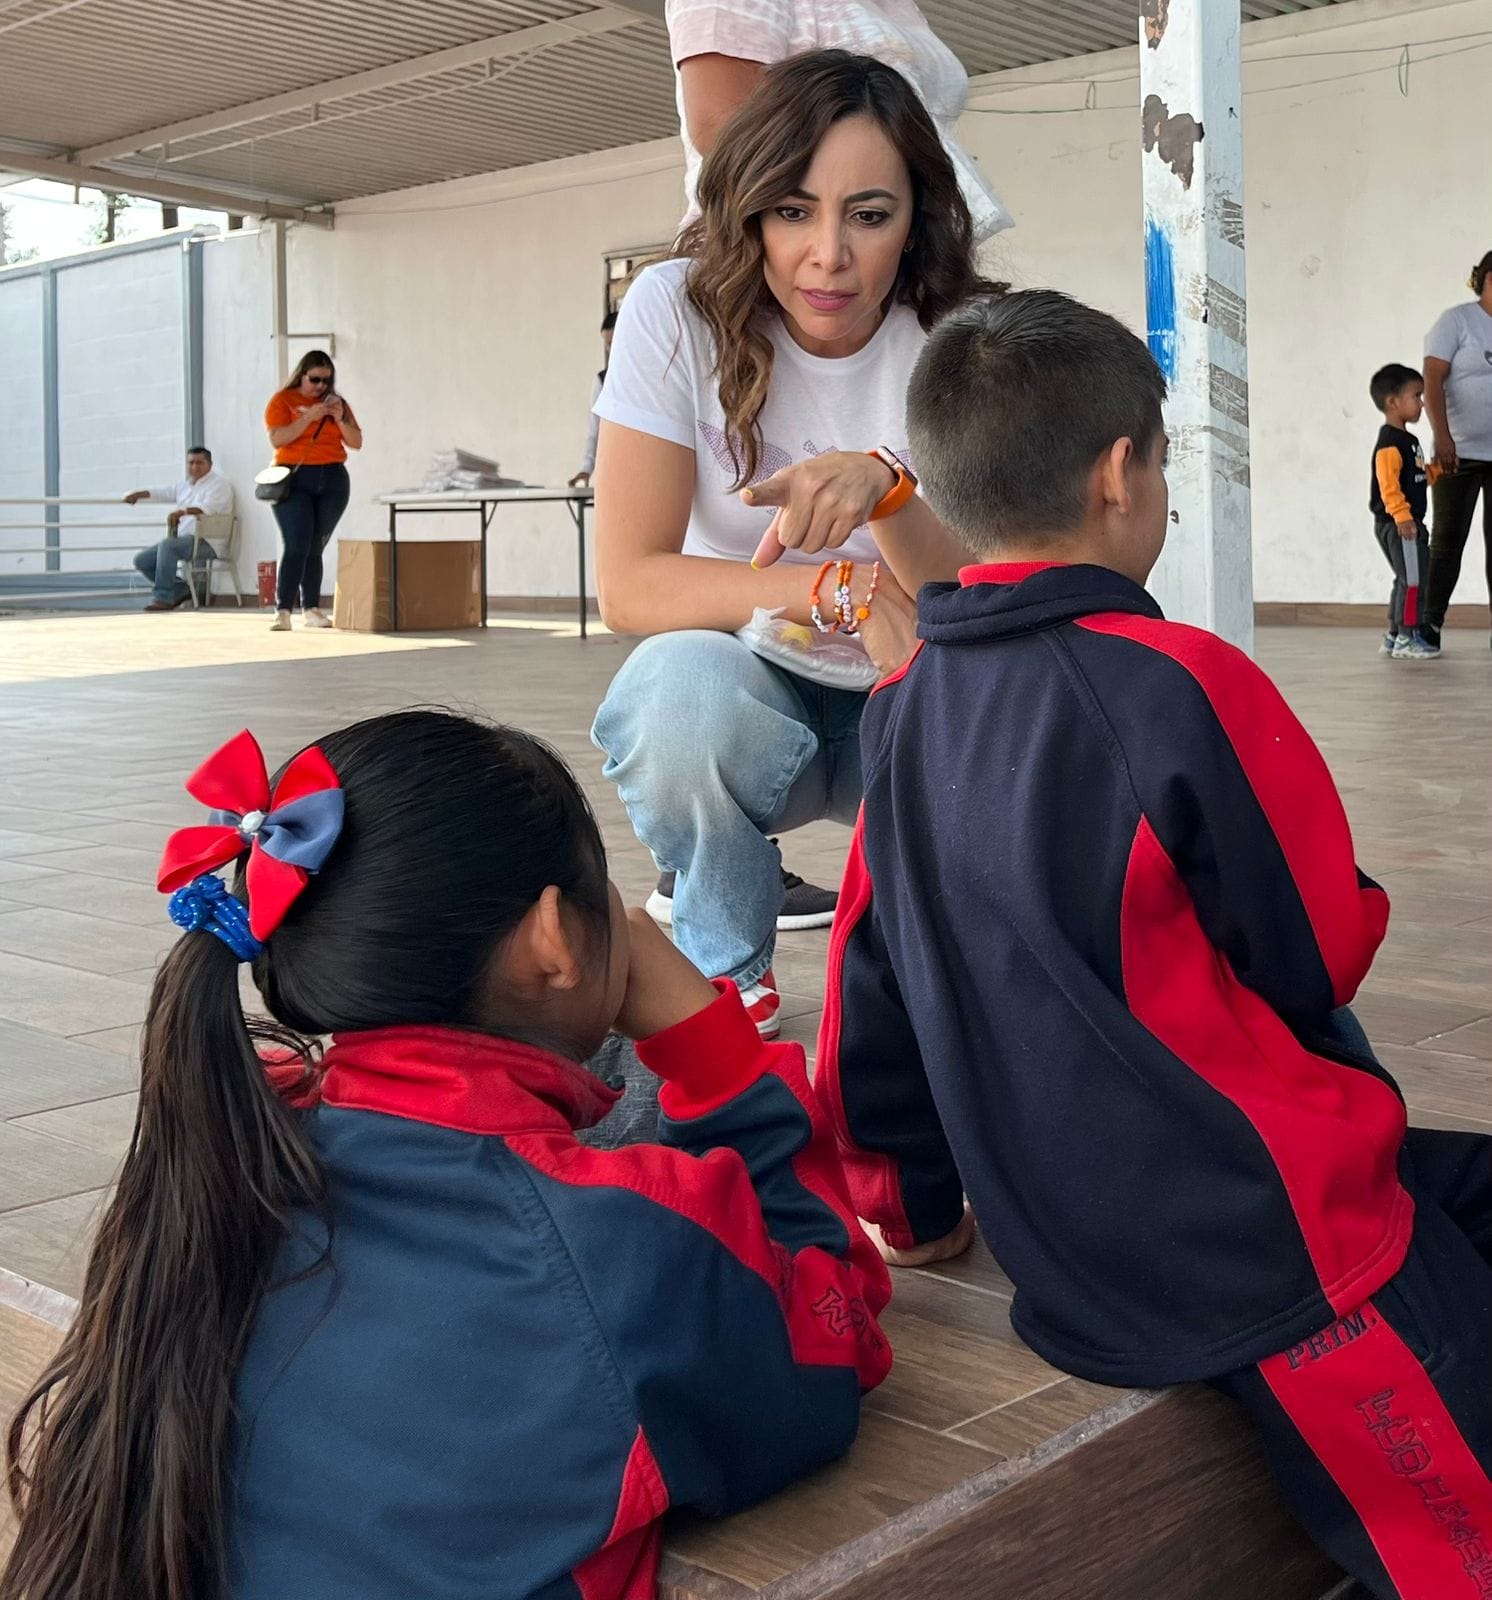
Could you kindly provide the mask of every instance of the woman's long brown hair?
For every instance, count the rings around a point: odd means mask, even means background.
[[[285,391],[291,391],[299,388],[304,377],[310,370],[324,368],[331,374],[331,381],[328,387],[328,392],[336,392],[336,372],[335,365],[330,355],[320,349],[313,349],[304,354],[283,387]]]
[[[0,1600],[215,1600],[222,1591],[225,1465],[232,1425],[234,1375],[293,1210],[320,1201],[321,1184],[314,1158],[291,1114],[269,1086],[253,1037],[304,1049],[290,1032],[265,1023],[250,1033],[238,996],[239,961],[217,938],[205,930],[180,938],[157,974],[143,1045],[140,1100],[131,1147],[92,1252],[77,1316],[55,1357],[23,1402],[6,1435],[7,1481],[20,1521],[18,1538],[0,1581]]]
[[[762,446],[757,424],[770,385],[774,359],[767,320],[778,308],[764,277],[761,216],[799,187],[820,143],[833,124],[853,114],[872,117],[901,155],[910,175],[914,199],[912,231],[889,299],[912,308],[926,331],[970,295],[1002,292],[1006,286],[982,279],[976,265],[972,221],[937,129],[914,89],[899,72],[873,59],[834,49],[801,55],[767,69],[755,91],[722,128],[702,168],[697,193],[700,216],[681,233],[673,254],[688,258],[687,297],[709,327],[716,346],[718,392],[738,470],[736,489],[755,479]]]

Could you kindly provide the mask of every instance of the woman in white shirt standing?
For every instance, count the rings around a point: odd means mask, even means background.
[[[914,0],[666,0],[665,13],[676,72],[677,99],[686,161],[686,186],[691,216],[695,214],[697,181],[701,161],[724,122],[751,93],[764,67],[810,50],[833,48],[870,56],[899,71],[914,86],[938,128],[971,214],[976,243],[1011,225],[1011,218],[972,160],[951,135],[967,96],[967,76],[956,54],[936,36]]]
[[[700,217],[681,235],[675,258],[643,271],[623,302],[600,412],[595,541],[602,614],[614,631],[648,635],[614,679],[593,730],[638,834],[663,869],[678,873],[672,917],[678,944],[705,973],[734,978],[764,1035],[777,1033],[778,997],[770,968],[782,885],[775,834],[826,816],[851,822],[862,798],[857,729],[873,665],[850,686],[815,661],[738,638],[758,609],[779,612],[806,643],[816,622],[852,657],[862,639],[877,667],[900,663],[911,644],[909,600],[924,581],[953,578],[959,565],[955,542],[920,499],[905,455],[905,388],[928,328],[971,294],[996,290],[976,275],[971,217],[935,125],[905,77],[869,58],[821,50],[768,69],[746,106],[722,128],[700,176]]]
[[[1468,283],[1477,298],[1449,308],[1437,320],[1425,339],[1425,397],[1434,432],[1431,559],[1423,632],[1438,647],[1443,620],[1460,573],[1462,556],[1480,494],[1489,590],[1492,590],[1492,254],[1490,250],[1473,269]]]

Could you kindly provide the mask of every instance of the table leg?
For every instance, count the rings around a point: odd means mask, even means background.
[[[481,524],[480,581],[480,626],[485,630],[488,625],[487,563],[488,547],[488,530],[491,519],[495,511],[495,502],[479,502],[477,508]]]
[[[587,640],[587,609],[585,517],[587,502],[583,499],[572,502],[572,510],[577,529],[578,547],[579,633],[582,641]]]
[[[390,575],[390,631],[395,633],[399,632],[398,599],[398,564],[396,523],[397,519],[397,507],[390,503],[389,510]]]

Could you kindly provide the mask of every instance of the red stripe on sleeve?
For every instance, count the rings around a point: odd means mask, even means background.
[[[1388,899],[1381,889],[1359,887],[1353,843],[1344,808],[1322,755],[1267,675],[1242,653],[1207,631],[1148,617],[1106,614],[1078,619],[1078,625],[1093,632],[1129,638],[1173,659],[1196,680],[1211,706],[1278,841],[1313,930],[1339,1006],[1348,1004],[1365,976],[1388,927]]]
[[[714,980],[718,998],[709,1006],[660,1033],[636,1042],[637,1054],[642,1063],[664,1081],[659,1098],[660,1106],[669,1117],[684,1119],[702,1116],[726,1104],[771,1068],[783,1049],[765,1042],[746,1013],[737,986],[727,978]]]
[[[831,935],[824,1002],[815,1060],[814,1092],[834,1132],[852,1202],[859,1216],[878,1224],[892,1248],[912,1248],[916,1243],[902,1200],[898,1163],[891,1156],[861,1148],[852,1136],[843,1099],[841,1052],[844,1018],[843,974],[845,951],[856,928],[870,909],[873,890],[864,850],[863,806],[855,827]]]
[[[1336,1310],[1360,1304],[1397,1270],[1408,1247],[1414,1203],[1397,1179],[1397,1160],[1407,1123],[1403,1104],[1388,1084],[1370,1073],[1326,1060],[1307,1051],[1268,1004],[1237,980],[1202,928],[1187,889],[1145,818],[1140,819],[1126,875],[1121,912],[1122,966],[1126,999],[1134,1015],[1172,1054],[1239,1109],[1253,1127],[1275,1165],[1328,1303]]]
[[[864,1390],[880,1384],[891,1367],[891,1351],[874,1318],[890,1296],[887,1270],[841,1199],[832,1208],[851,1229],[848,1261],[814,1245],[792,1254],[772,1237],[748,1164],[737,1150],[720,1146],[701,1157],[665,1146],[640,1144],[609,1151],[583,1146],[566,1134],[508,1134],[508,1148],[544,1175],[567,1186],[627,1189],[698,1225],[741,1264],[766,1282],[778,1297],[796,1363],[853,1367]],[[827,1144],[829,1136],[808,1085],[800,1047],[782,1046],[783,1053],[797,1059],[791,1068],[777,1071],[814,1127],[815,1143]],[[816,1181],[812,1192],[825,1199]]]
[[[654,1600],[663,1533],[658,1520],[670,1504],[666,1487],[643,1431],[639,1428],[624,1471],[615,1520],[605,1545],[573,1570],[572,1577],[582,1600]]]
[[[1311,1340],[1262,1363],[1259,1370],[1300,1435],[1352,1505],[1402,1600],[1447,1600],[1492,1594],[1492,1486],[1418,1358],[1370,1301]]]
[[[797,1181],[839,1219],[848,1234],[850,1261],[865,1283],[864,1297],[873,1312],[880,1313],[891,1297],[889,1274],[876,1249],[865,1233],[847,1193],[845,1175],[827,1117],[803,1073],[803,1051],[796,1044],[764,1042],[745,1011],[737,986],[728,979],[714,980],[721,997],[715,1003],[675,1027],[636,1044],[640,1060],[665,1080],[659,1096],[660,1107],[671,1119],[697,1118],[719,1109],[769,1071],[781,1065],[777,1076],[798,1102],[814,1134],[791,1162]]]

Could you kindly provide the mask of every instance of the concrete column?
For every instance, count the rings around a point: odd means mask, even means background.
[[[43,441],[43,495],[50,497],[59,497],[61,468],[58,367],[59,363],[57,276],[55,267],[44,264],[41,275]],[[45,554],[44,565],[47,572],[60,572],[60,526],[47,526],[44,535]],[[44,508],[44,520],[50,524],[60,524],[63,520],[60,507],[53,499]]]
[[[286,223],[280,219],[272,219],[266,225],[270,234],[273,255],[272,266],[273,319],[272,336],[275,347],[276,383],[283,383],[288,375],[289,334],[288,329],[288,281]]]
[[[191,237],[183,242],[183,297],[184,421],[187,447],[204,442],[211,448],[210,441],[204,441],[204,388],[203,367],[204,335],[203,240]]]
[[[1240,15],[1238,0],[1140,0],[1140,77],[1148,341],[1171,387],[1166,421],[1173,441],[1169,476],[1172,512],[1167,547],[1150,586],[1170,617],[1212,629],[1244,649],[1252,649],[1253,634],[1242,158]]]

